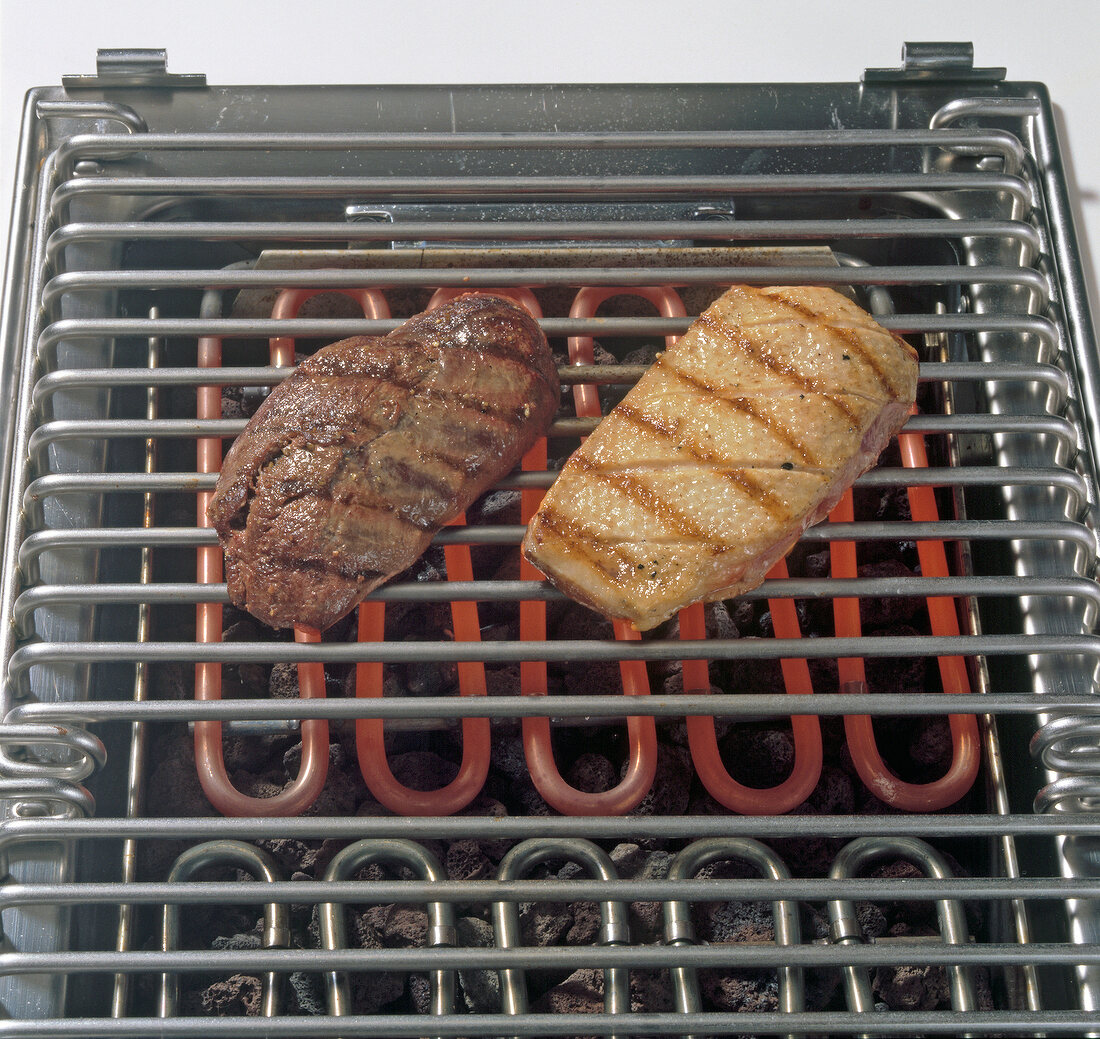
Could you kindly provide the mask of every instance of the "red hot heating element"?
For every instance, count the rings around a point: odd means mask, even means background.
[[[626,716],[629,756],[622,781],[610,790],[591,794],[567,784],[555,762],[549,716],[523,718],[523,743],[529,774],[541,797],[553,808],[566,815],[617,815],[631,811],[651,789],[658,765],[655,718],[642,712]],[[820,723],[816,715],[791,715],[795,757],[789,777],[771,788],[748,787],[731,777],[723,761],[711,715],[686,718],[690,754],[699,779],[714,799],[733,812],[756,815],[788,813],[807,800],[819,781],[823,757]],[[439,790],[414,790],[396,779],[386,758],[383,719],[363,718],[356,720],[356,744],[361,774],[372,795],[389,810],[402,815],[449,815],[464,809],[481,791],[489,770],[491,738],[489,717],[462,719],[463,754],[456,777]],[[950,715],[953,761],[943,778],[924,784],[904,782],[893,774],[878,751],[871,716],[845,716],[845,731],[854,766],[866,786],[882,801],[901,810],[923,812],[945,808],[965,795],[976,777],[980,756],[976,718]],[[233,788],[223,763],[221,722],[201,721],[195,724],[196,761],[201,785],[213,806],[226,815],[297,815],[314,802],[325,784],[328,760],[328,723],[322,719],[305,719],[301,725],[303,749],[299,775],[276,796],[256,799]],[[584,288],[578,291],[570,311],[571,318],[592,318],[602,303],[615,296],[637,296],[654,305],[663,317],[686,317],[685,307],[673,286]],[[358,606],[357,640],[365,646],[385,640],[385,602],[368,599]],[[454,636],[459,643],[481,641],[477,601],[457,598],[450,603]],[[539,644],[547,639],[546,604],[538,599],[519,602],[520,641]],[[794,640],[801,636],[793,598],[776,596],[768,599],[775,637]],[[622,692],[638,704],[650,691],[645,661],[620,661]],[[954,599],[928,597],[930,624],[934,635],[959,635]],[[444,549],[448,581],[473,582],[474,574],[469,544],[449,544]],[[520,660],[520,692],[525,696],[548,696],[547,664],[539,660]],[[813,693],[808,661],[793,657],[779,662],[786,691],[795,695]],[[466,660],[456,665],[461,696],[487,696],[485,664]],[[834,598],[835,634],[841,637],[860,635],[859,599]],[[383,664],[367,660],[356,665],[356,697],[382,697]],[[221,641],[222,607],[206,602],[197,607],[197,636],[200,643]],[[924,577],[949,576],[943,542],[921,541],[917,548]],[[966,693],[971,689],[962,657],[939,658],[944,693]],[[196,664],[196,699],[213,701],[221,695],[221,667],[215,663]],[[300,696],[305,700],[325,696],[324,665],[310,662],[298,664]],[[856,578],[855,543],[835,540],[829,545],[834,578]],[[209,584],[223,581],[223,558],[219,546],[202,546],[198,555],[198,581]],[[683,641],[705,640],[705,608],[700,602],[679,612],[679,634]],[[368,318],[387,319],[390,310],[379,288],[340,291],[359,302]],[[709,669],[706,660],[682,661],[684,692],[710,693]],[[578,384],[573,388],[577,417],[599,419],[602,413],[596,384]],[[939,517],[931,487],[908,488],[914,521],[935,521]],[[867,691],[863,660],[849,657],[838,661],[841,690]],[[329,289],[287,290],[276,301],[273,318],[293,318],[307,299]],[[221,438],[198,440],[199,471],[210,473],[221,470]],[[904,433],[898,439],[906,467],[928,466],[922,437]],[[538,321],[544,316],[534,293],[524,287],[483,290],[516,301]],[[201,386],[198,395],[198,418],[221,417],[221,386]],[[569,338],[569,361],[576,366],[595,363],[592,337]],[[548,446],[544,436],[523,456],[523,471],[545,472]],[[270,343],[272,365],[294,364],[294,339],[276,336]],[[199,341],[199,366],[221,365],[221,340],[206,336]],[[541,489],[521,491],[521,520],[527,524],[541,503]],[[848,491],[829,518],[840,523],[852,520],[852,496]],[[430,299],[429,310],[469,291],[442,287]],[[613,624],[617,640],[638,640],[642,636],[626,622]],[[543,576],[520,555],[520,578],[539,582]],[[198,500],[198,525],[208,527],[209,491]],[[321,632],[296,626],[296,641],[319,642]],[[768,576],[777,583],[787,578],[786,561],[780,561]],[[458,515],[450,525],[463,526],[466,517]]]

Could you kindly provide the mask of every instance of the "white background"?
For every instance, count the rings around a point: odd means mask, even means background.
[[[94,72],[99,47],[166,47],[170,72],[204,72],[211,84],[322,83],[481,83],[857,81],[864,68],[898,66],[903,41],[973,41],[976,65],[1007,67],[1009,79],[1046,82],[1055,103],[1095,317],[1100,299],[1092,259],[1100,250],[1100,147],[1097,58],[1100,47],[1100,0],[711,0],[472,0],[450,3],[428,0],[185,0],[0,0],[0,234],[6,235],[22,97],[31,86],[59,84],[62,74]]]

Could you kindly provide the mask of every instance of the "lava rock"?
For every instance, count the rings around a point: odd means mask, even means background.
[[[608,619],[589,610],[573,608],[563,613],[560,621],[553,630],[554,639],[565,640],[614,639],[614,626]],[[617,671],[617,663],[609,666]]]
[[[565,945],[575,945],[584,946],[593,944],[597,941],[602,920],[601,910],[595,903],[587,902],[574,902],[570,906],[574,922],[564,936]]]
[[[689,746],[688,728],[684,720],[657,723],[659,734],[665,741],[684,748]],[[662,695],[671,696],[680,695],[683,691],[683,679],[681,670],[677,670],[664,679],[661,688]],[[716,738],[720,743],[727,735],[737,722],[727,718],[718,717],[711,720]],[[725,691],[722,687],[712,684],[708,691],[710,695],[719,695]]]
[[[202,992],[201,1003],[204,1012],[211,1015],[224,1016],[258,1016],[261,1008],[262,992],[262,984],[258,977],[243,975],[235,975],[225,980],[216,982]]]
[[[508,817],[510,813],[506,805],[483,792],[473,799],[467,806],[455,814],[462,816],[475,816],[487,819],[500,819]],[[504,838],[490,839],[480,838],[476,841],[481,852],[494,864],[498,862],[510,848],[514,842]],[[485,825],[485,832],[492,832],[492,825]]]
[[[334,768],[330,766],[326,782],[314,802],[303,811],[303,816],[326,816],[343,817],[356,814],[358,806],[364,798],[365,792],[361,777],[343,768]],[[342,757],[342,748],[336,743],[330,746],[330,754]]]
[[[556,985],[532,1003],[532,1010],[537,1013],[555,1013],[562,1014],[585,1013],[593,1014],[602,1013],[604,1009],[604,993],[603,972],[599,969],[583,968],[576,971],[559,984]]]
[[[636,844],[619,844],[612,850],[611,857],[617,868],[620,877],[633,880],[658,880],[667,878],[672,855],[664,850],[645,850]],[[631,935],[634,941],[651,942],[660,940],[663,936],[663,903],[656,901],[633,901],[629,905]]]
[[[872,978],[872,991],[876,998],[892,1009],[913,1011],[937,1009],[949,1005],[949,987],[945,971],[942,967],[930,966],[902,965],[897,967],[875,968]]]
[[[774,940],[774,921],[770,904],[754,902],[731,901],[714,903],[700,903],[695,906],[698,932],[702,940],[716,943],[769,942]]]
[[[272,758],[286,746],[286,737],[257,735],[239,736],[229,732],[223,736],[223,760],[227,771],[231,774],[238,769],[261,773],[274,765]]]
[[[492,740],[490,766],[492,770],[498,772],[508,780],[517,780],[528,777],[528,772],[522,737],[515,735]]]
[[[926,658],[889,657],[885,658],[868,658],[865,663],[868,691],[885,696],[900,696],[928,691],[928,662]],[[905,639],[917,636],[920,632],[907,625],[896,625],[887,629],[866,631],[867,635],[896,639],[903,648]]]
[[[640,970],[636,969],[631,971],[630,980],[631,1008],[632,1012],[641,1013],[648,1012],[653,1013],[670,1012],[675,1009],[669,972],[665,970]]]
[[[647,857],[646,853],[637,843],[621,843],[614,846],[609,854],[612,861],[620,878],[633,878],[643,867]]]
[[[299,874],[305,879],[315,879],[321,877],[336,853],[349,843],[342,840],[326,839],[322,841],[305,841],[292,838],[275,838],[270,840],[258,841],[259,845],[269,851],[276,859],[288,875]],[[382,878],[380,871],[376,879]]]
[[[629,814],[635,816],[677,816],[685,813],[689,803],[694,771],[689,754],[681,748],[665,743],[658,743],[657,767],[654,781],[650,790]],[[628,766],[625,762],[622,771],[623,776]]]
[[[298,699],[300,695],[298,672],[297,664],[289,662],[280,662],[272,665],[268,685],[270,696],[274,699]]]
[[[242,951],[255,950],[261,948],[261,940],[259,935],[255,933],[238,933],[228,936],[216,936],[210,943],[212,949],[219,951]]]
[[[246,796],[263,799],[274,797],[282,792],[286,784],[285,775],[281,767],[277,770],[268,770],[259,774],[255,774],[247,770],[241,769],[234,774],[233,781],[238,790]]]
[[[394,904],[370,907],[365,914],[365,918],[380,936],[385,947],[412,948],[425,946],[427,939],[429,923],[426,911],[415,906]]]
[[[450,695],[458,690],[457,666],[452,663],[427,660],[428,661],[415,661],[405,665],[405,688],[409,695],[417,697],[434,697]]]
[[[568,905],[563,903],[542,902],[530,904],[525,904],[520,907],[520,917],[522,944],[532,946],[552,946],[561,944],[574,923],[573,915]]]
[[[401,998],[405,991],[405,974],[393,972],[354,972],[347,975],[354,1013],[367,1014],[373,1013]],[[350,909],[347,913],[349,928],[349,944],[353,947],[377,950],[386,946],[370,912],[362,914]]]
[[[572,786],[585,793],[602,793],[612,788],[618,782],[615,768],[609,759],[601,754],[591,752],[580,755],[568,770],[565,779]]]
[[[942,717],[916,719],[916,730],[909,744],[909,754],[914,762],[931,770],[937,775],[944,774],[949,764],[952,753],[952,740],[948,720]]]
[[[713,969],[699,970],[699,984],[705,1003],[715,1010],[727,1012],[743,1012],[758,1013],[771,1012],[778,1009],[778,978],[773,974],[757,974],[746,971],[724,971]]]
[[[486,679],[486,688],[488,696],[514,696],[520,694],[520,667],[517,663],[498,667],[487,667],[485,675]]]
[[[795,752],[793,736],[789,727],[778,728],[764,727],[757,725],[734,725],[720,745],[723,758],[733,779],[748,786],[762,789],[778,785],[790,776],[794,764]]]
[[[409,997],[415,1012],[421,1014],[429,1014],[432,1005],[433,985],[426,974],[413,972],[408,975],[408,989]]]
[[[886,916],[881,907],[874,903],[861,901],[855,904],[856,914],[864,940],[867,941],[885,936],[888,930],[888,922]]]
[[[564,691],[566,695],[581,696],[616,695],[622,692],[622,682],[620,669],[617,663],[608,661],[566,665],[564,676]],[[590,631],[585,637],[589,639],[595,637]]]
[[[459,881],[478,880],[491,878],[495,873],[494,865],[476,840],[466,839],[452,842],[447,849],[444,865],[449,879]]]
[[[298,1012],[311,1016],[324,1016],[327,1012],[327,1003],[318,977],[310,973],[297,971],[289,974],[288,979],[289,990],[297,1004]],[[290,1007],[289,1012],[293,1013],[294,1008]]]
[[[263,626],[250,615],[242,614],[238,619],[224,627],[222,635],[222,642],[251,642],[264,640],[267,636],[269,629]]]
[[[458,980],[462,997],[468,1010],[473,1013],[495,1013],[500,1011],[501,999],[499,973],[494,970],[474,969],[460,970],[458,972]],[[459,945],[463,947],[490,948],[495,945],[495,934],[492,925],[484,920],[469,916],[456,919],[456,928]]]
[[[458,765],[431,751],[411,751],[392,756],[389,766],[394,776],[398,781],[411,789],[421,791],[438,789],[450,783],[458,773]]]
[[[822,837],[799,837],[769,842],[785,861],[795,876],[827,876],[834,857],[843,845],[842,840]],[[818,815],[838,815],[854,811],[855,791],[851,775],[836,766],[823,765],[819,783],[805,803],[794,810],[797,814]]]
[[[861,622],[864,628],[883,627],[911,621],[925,606],[923,599],[916,597],[906,597],[891,595],[863,596],[860,601]],[[858,567],[859,578],[907,578],[915,576],[914,572],[896,557],[873,562],[865,563]]]

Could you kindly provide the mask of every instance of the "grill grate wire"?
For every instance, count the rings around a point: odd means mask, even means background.
[[[42,166],[30,293],[41,303],[20,377],[16,469],[7,527],[4,597],[16,625],[5,634],[4,822],[5,1004],[22,979],[44,979],[40,1020],[0,1020],[0,1035],[140,1035],[154,1024],[120,997],[101,1015],[60,1010],[65,983],[78,1008],[83,977],[164,978],[158,1015],[174,1015],[170,977],[210,970],[264,972],[264,1022],[181,1018],[156,1022],[168,1034],[368,1034],[380,1024],[340,999],[339,971],[433,971],[433,1035],[499,1035],[500,1014],[455,1012],[453,974],[465,968],[498,972],[513,1034],[863,1034],[872,965],[943,964],[951,981],[951,1010],[904,1009],[875,1018],[883,1034],[1081,1034],[1089,1027],[1096,945],[1068,939],[1078,906],[1100,897],[1094,871],[1068,875],[1048,848],[1095,835],[1091,681],[1097,667],[1093,458],[1077,361],[1049,261],[1051,232],[1028,144],[1004,130],[929,130],[566,135],[84,134],[69,138]],[[191,642],[155,622],[182,607],[219,610],[228,601],[218,580],[181,581],[173,560],[211,553],[216,540],[200,526],[168,525],[174,504],[213,488],[211,469],[127,468],[128,451],[179,459],[186,444],[217,444],[243,427],[210,403],[196,418],[165,408],[128,413],[129,391],[164,397],[213,385],[268,387],[284,374],[256,363],[250,344],[280,335],[324,340],[391,329],[399,317],[258,317],[241,301],[282,291],[329,294],[378,286],[403,303],[439,289],[523,288],[549,300],[583,286],[634,292],[654,283],[654,270],[622,253],[728,245],[779,250],[664,269],[660,277],[689,297],[728,282],[833,284],[905,300],[885,326],[952,349],[922,361],[922,394],[941,408],[912,418],[905,435],[932,437],[935,454],[925,472],[887,465],[858,480],[855,493],[945,489],[967,509],[913,522],[847,517],[808,532],[803,544],[821,549],[904,540],[958,548],[976,567],[910,577],[773,577],[746,602],[823,603],[839,598],[958,600],[967,626],[908,637],[802,637],[777,621],[774,640],[668,638],[531,643],[527,640],[391,643]],[[925,815],[875,818],[876,839],[857,815],[662,816],[493,819],[493,833],[516,843],[491,880],[451,881],[428,851],[433,842],[478,834],[483,816],[303,818],[182,819],[127,810],[110,727],[183,724],[242,735],[345,722],[378,730],[450,717],[551,731],[533,684],[473,705],[446,698],[317,698],[277,704],[256,696],[188,703],[138,693],[166,665],[213,669],[261,663],[366,667],[407,664],[426,654],[444,664],[522,664],[531,678],[556,661],[607,662],[642,672],[663,661],[719,661],[966,658],[976,681],[953,692],[959,711],[982,722],[986,797]],[[174,907],[259,901],[270,908],[262,951],[174,951],[169,928],[158,952],[128,947],[30,950],[18,914],[56,906],[61,936],[68,906],[161,906]],[[357,881],[335,864],[319,880],[286,881],[266,862],[255,885],[182,879],[189,863],[261,854],[252,843],[287,835],[352,843],[345,856],[393,851],[425,864],[421,880]],[[428,903],[432,934],[424,949],[344,949],[337,924],[319,948],[288,948],[280,915],[289,903],[313,903],[327,920],[347,902]],[[905,880],[906,897],[940,905],[941,938],[863,943],[851,925],[853,901],[899,898],[896,881],[858,876],[847,867],[881,856],[916,856],[931,878]],[[456,582],[391,584],[365,608],[446,603],[466,604],[521,604],[531,619],[562,602],[530,574],[475,580],[473,569]],[[798,162],[826,148],[854,164],[843,172],[649,174],[648,162],[664,148],[723,154],[770,148]],[[509,915],[518,904],[556,899],[603,902],[601,942],[586,948],[534,948],[517,939]],[[776,943],[696,944],[684,906],[693,900],[774,902]],[[779,1013],[703,1011],[693,972],[731,965],[779,972]],[[553,963],[604,973],[603,1014],[531,1013],[520,979]],[[775,695],[648,694],[649,725],[688,716],[749,722],[785,711]],[[636,174],[501,176],[490,160],[522,149],[641,156]],[[594,337],[608,344],[681,333],[691,318],[550,313],[542,321],[549,336]],[[29,868],[104,861],[103,845],[138,849],[167,838],[191,845],[178,868],[144,881]],[[885,705],[858,685],[803,693],[807,718],[937,714],[942,693]],[[665,879],[620,878],[600,844],[643,839],[684,845]],[[1031,749],[1046,771],[1035,814],[999,760],[998,726],[1035,734]],[[334,1019],[277,1017],[276,991],[295,970],[327,976]],[[273,173],[275,158],[391,153],[392,171],[353,176]],[[798,877],[762,842],[816,836],[840,842],[829,877]],[[622,204],[664,207],[656,219],[508,220],[508,207]],[[436,547],[453,552],[519,544],[523,525],[478,522],[441,531]],[[493,912],[497,949],[458,947],[448,929],[451,907],[474,902]],[[569,719],[608,724],[624,718],[621,694],[554,697],[555,729]],[[646,967],[670,972],[675,1011],[633,1012],[625,977]],[[979,965],[1028,974],[1027,994],[980,1010],[969,978]],[[805,1010],[800,974],[840,969],[847,979],[848,1010]],[[648,899],[662,904],[668,926],[661,944],[632,943],[617,905]],[[308,212],[349,197],[373,199],[396,215],[382,226],[318,220]],[[642,366],[591,364],[561,374],[581,395],[634,382]],[[786,265],[781,251],[809,243],[870,252],[869,266]],[[407,157],[425,148],[476,156],[475,173],[417,175]],[[543,854],[595,863],[598,880],[521,876]],[[762,862],[766,879],[690,879],[718,855]],[[954,877],[933,845],[983,841],[990,861]],[[532,503],[553,474],[536,458],[500,484]],[[537,244],[554,263],[484,266],[499,243]],[[580,408],[555,422],[550,441],[576,443],[595,419]],[[834,930],[824,943],[797,932],[807,904],[827,908]],[[182,347],[196,340],[228,344],[249,363],[224,365],[214,352],[191,364]],[[917,159],[899,171],[860,165],[862,149],[892,148]],[[1065,905],[1066,930],[1028,927],[1028,905]],[[794,218],[741,218],[739,209],[809,199]],[[667,216],[733,198],[734,222]],[[866,201],[884,211],[878,220],[826,220],[819,214]],[[333,244],[371,253],[371,268],[332,270]],[[130,362],[134,343],[155,338],[167,363],[147,370]],[[280,250],[314,252],[317,269],[265,267]],[[214,267],[223,245],[258,247],[258,261]],[[422,1035],[422,1017],[388,1013],[388,1034]],[[982,905],[994,919],[980,935],[960,916],[962,903]],[[459,270],[431,269],[433,247],[450,257],[455,241],[467,252]],[[469,199],[498,206],[505,219],[461,219]],[[234,317],[195,303],[200,294],[237,299]],[[424,220],[428,205],[454,206],[459,219]],[[203,152],[218,157],[219,176],[194,172]],[[113,680],[135,668],[132,698]],[[1069,977],[1081,984],[1077,998],[1058,995]],[[943,263],[942,242],[968,260]],[[286,212],[287,220],[256,216],[265,206]]]

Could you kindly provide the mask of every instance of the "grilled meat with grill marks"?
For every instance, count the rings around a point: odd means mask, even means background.
[[[527,559],[568,595],[609,617],[629,620],[640,630],[650,629],[693,601],[729,598],[759,585],[772,565],[789,551],[806,527],[824,518],[846,488],[873,463],[904,422],[916,396],[916,351],[840,294],[824,288],[734,286],[706,310],[672,349],[667,350],[569,459],[528,528],[523,547]]]
[[[470,295],[411,319],[385,337],[355,337],[327,346],[305,361],[269,395],[227,454],[209,512],[225,551],[227,581],[231,600],[274,628],[302,624],[323,630],[346,614],[373,589],[413,563],[426,549],[433,535],[518,463],[524,453],[547,428],[559,403],[559,383],[547,341],[537,323],[522,308],[502,298]]]

